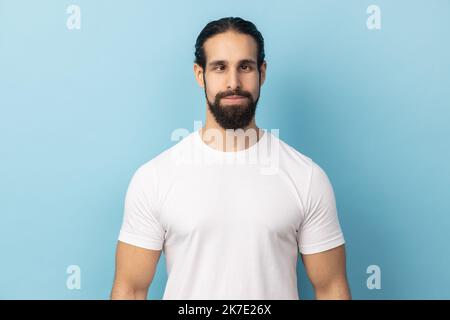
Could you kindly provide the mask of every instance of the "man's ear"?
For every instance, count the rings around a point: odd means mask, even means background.
[[[200,87],[204,88],[205,84],[204,85],[204,80],[203,73],[204,71],[202,67],[196,63],[194,63],[194,73],[196,80],[200,86]]]
[[[267,62],[266,64],[266,62],[265,59],[261,65],[260,70],[260,85],[262,86],[265,81],[266,77]]]

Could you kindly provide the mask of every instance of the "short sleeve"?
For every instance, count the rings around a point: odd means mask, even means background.
[[[299,251],[303,254],[313,254],[331,249],[345,243],[343,233],[339,222],[334,193],[333,188],[326,174],[320,166],[313,162],[310,178],[308,193],[306,201],[305,212],[304,216],[297,234]]]
[[[157,250],[161,250],[163,246],[165,232],[157,218],[155,207],[156,191],[155,184],[156,177],[154,177],[143,170],[143,167],[140,167],[133,176],[128,187],[125,198],[123,220],[118,240],[133,245],[147,249]]]

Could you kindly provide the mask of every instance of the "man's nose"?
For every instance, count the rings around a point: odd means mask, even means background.
[[[235,70],[231,70],[228,74],[228,81],[227,86],[229,90],[234,90],[238,88],[241,88],[241,84],[238,72]]]

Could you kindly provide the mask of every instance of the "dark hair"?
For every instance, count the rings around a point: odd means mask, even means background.
[[[255,25],[251,22],[238,17],[226,17],[218,20],[212,21],[207,24],[200,33],[197,38],[195,46],[195,62],[204,69],[206,64],[206,55],[203,46],[205,41],[212,36],[229,31],[234,31],[243,34],[251,35],[257,43],[257,60],[258,70],[259,70],[265,58],[264,47],[264,39],[261,33],[257,29]]]

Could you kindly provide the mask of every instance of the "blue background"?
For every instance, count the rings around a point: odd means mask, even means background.
[[[280,128],[280,138],[317,162],[327,173],[334,187],[340,219],[347,243],[347,270],[353,299],[450,299],[450,196],[450,118],[450,41],[450,2],[445,0],[423,1],[192,1],[34,1],[0,0],[0,255],[0,299],[108,299],[113,280],[115,246],[122,219],[124,197],[131,176],[139,166],[175,143],[169,138],[175,128],[186,128],[192,132],[194,120],[204,121],[205,105],[203,90],[195,82],[192,69],[194,42],[206,22],[226,16],[240,16],[255,23],[265,38],[268,72],[257,111],[257,125],[265,129]],[[152,299],[161,299],[167,278],[163,255],[148,295]],[[68,30],[66,8],[73,3],[81,7],[81,30]],[[368,30],[366,8],[372,4],[381,7],[381,30]],[[66,286],[68,265],[78,265],[81,269],[81,290],[69,290]],[[368,265],[381,267],[381,289],[368,290],[366,283]],[[300,297],[310,299],[314,294],[299,261]]]

